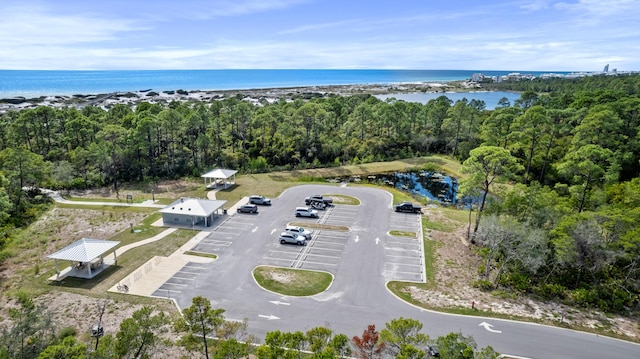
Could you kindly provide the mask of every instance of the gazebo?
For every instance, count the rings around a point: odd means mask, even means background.
[[[50,278],[50,280],[60,280],[68,276],[90,279],[97,275],[110,265],[117,263],[117,257],[114,249],[112,263],[105,263],[104,254],[119,244],[119,241],[113,241],[85,238],[79,240],[50,255],[47,257],[55,260],[56,266],[56,275]],[[67,260],[72,262],[70,267],[60,271],[58,264],[58,260]]]
[[[214,188],[219,185],[224,185],[224,188],[227,188],[229,184],[235,184],[235,175],[237,172],[236,170],[224,169],[214,169],[200,176],[204,178],[204,182],[207,188]],[[233,176],[233,182],[226,181]]]

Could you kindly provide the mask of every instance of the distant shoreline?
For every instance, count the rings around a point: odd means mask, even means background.
[[[157,92],[152,89],[145,89],[137,91],[117,92],[97,94],[86,94],[43,96],[33,98],[17,97],[0,99],[0,114],[10,110],[21,110],[41,106],[58,107],[75,107],[96,106],[108,109],[117,104],[122,104],[133,106],[141,102],[158,103],[169,103],[173,101],[188,102],[207,102],[240,96],[247,100],[257,103],[266,102],[274,102],[280,99],[294,99],[299,98],[308,99],[332,94],[346,96],[361,94],[380,95],[402,93],[431,93],[462,92],[479,90],[476,86],[466,81],[428,82],[377,84],[329,85],[246,89],[234,90],[184,90],[180,89]]]

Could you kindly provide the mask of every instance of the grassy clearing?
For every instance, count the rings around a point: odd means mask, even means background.
[[[123,206],[101,205],[80,204],[66,203],[56,203],[55,206],[59,208],[67,208],[82,209],[98,211],[128,212],[146,213],[150,213],[154,212],[158,210],[158,208],[145,207],[129,206]]]
[[[461,223],[468,223],[469,211],[464,209],[458,209],[446,207],[443,207],[439,210],[444,214],[446,218]],[[476,212],[474,211],[472,214],[472,221],[474,221]]]
[[[156,212],[151,214],[137,224],[130,223],[130,229],[122,231],[109,239],[112,240],[121,241],[119,247],[145,239],[152,237],[167,229],[162,227],[155,227],[151,225],[162,217],[161,213]]]
[[[260,286],[270,291],[284,295],[295,296],[311,296],[322,292],[326,290],[332,282],[333,276],[326,272],[322,272],[263,266],[262,266],[255,268],[253,273],[254,277]]]
[[[454,231],[456,227],[454,225],[437,221],[432,221],[428,219],[430,218],[423,217],[423,228],[428,229],[444,232],[452,232]]]
[[[67,197],[66,200],[74,202],[97,202],[120,203],[124,204],[129,203],[141,203],[147,200],[143,198],[135,198],[131,201],[123,200],[125,199],[102,198],[80,197]],[[151,198],[148,199],[149,200],[151,200]]]
[[[413,232],[403,231],[395,230],[391,230],[389,233],[390,235],[395,236],[408,237],[415,238],[417,237],[417,233]]]

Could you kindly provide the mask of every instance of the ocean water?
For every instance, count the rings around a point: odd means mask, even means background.
[[[469,79],[473,73],[480,72],[489,76],[499,76],[518,71],[443,70],[295,70],[124,70],[102,71],[59,71],[37,70],[0,70],[0,98],[8,98],[20,96],[28,98],[59,95],[90,94],[147,90],[161,91],[182,89],[187,91],[200,90],[222,90],[276,88],[323,85],[372,84],[409,83],[422,82],[443,82]],[[537,75],[541,73],[523,72]]]

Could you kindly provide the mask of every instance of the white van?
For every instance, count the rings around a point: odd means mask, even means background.
[[[308,207],[297,207],[294,213],[296,217],[305,217],[318,218],[318,211],[312,209]]]

